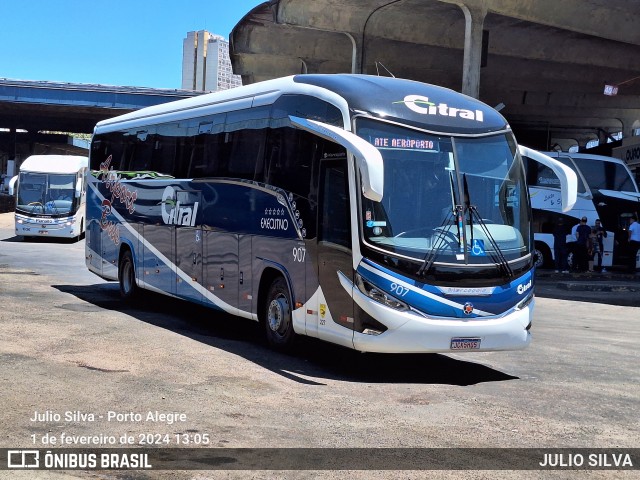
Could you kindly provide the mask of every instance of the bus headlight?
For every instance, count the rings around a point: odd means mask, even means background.
[[[356,274],[356,285],[361,292],[370,298],[386,306],[399,311],[408,311],[409,309],[408,305],[378,288],[373,285],[357,273]]]

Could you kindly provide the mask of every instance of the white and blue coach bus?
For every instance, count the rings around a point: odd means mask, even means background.
[[[85,179],[88,168],[88,158],[84,156],[62,155],[33,155],[22,161],[14,188],[16,192],[15,221],[15,234],[27,238],[47,236],[72,239],[81,237],[85,231],[85,206],[86,188]],[[14,193],[11,188],[10,193]]]
[[[534,294],[531,211],[521,156],[508,123],[495,110],[476,100],[447,89],[401,79],[360,75],[297,75],[147,108],[97,123],[91,147],[87,219],[86,260],[89,270],[104,278],[119,281],[122,297],[131,299],[142,289],[153,290],[263,323],[268,342],[276,347],[288,347],[299,333],[362,351],[379,352],[437,352],[521,349],[529,344]],[[540,159],[557,173],[563,186],[565,209],[575,202],[575,173],[544,155]]]

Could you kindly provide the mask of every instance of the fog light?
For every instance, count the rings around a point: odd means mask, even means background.
[[[362,333],[368,335],[372,335],[376,336],[382,334],[383,332],[381,331],[369,328],[365,328]]]

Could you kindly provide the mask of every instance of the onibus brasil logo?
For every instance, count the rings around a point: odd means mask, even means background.
[[[403,101],[392,102],[395,104],[403,103],[411,110],[419,114],[439,116],[456,117],[479,122],[485,121],[482,110],[470,110],[450,106],[445,103],[436,104],[430,101],[428,97],[419,95],[406,95]]]

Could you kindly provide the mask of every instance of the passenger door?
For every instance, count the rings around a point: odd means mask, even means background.
[[[320,193],[318,215],[318,234],[317,255],[318,277],[325,301],[320,298],[318,303],[318,337],[329,341],[336,335],[343,339],[347,331],[329,323],[332,322],[352,330],[354,326],[353,299],[339,281],[338,271],[342,273],[353,282],[352,253],[347,165],[346,160],[320,161]]]

